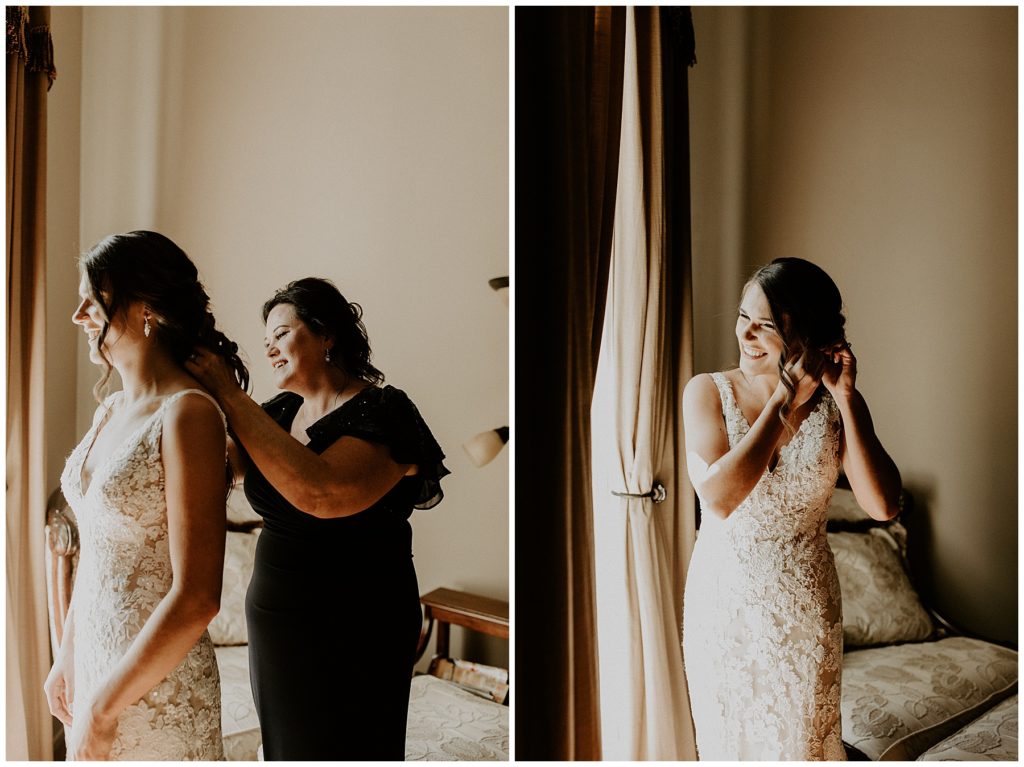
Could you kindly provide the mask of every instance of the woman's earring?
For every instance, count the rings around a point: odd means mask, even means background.
[[[325,349],[325,361],[326,363],[330,363],[331,359],[330,353],[330,349],[329,347]]]
[[[151,333],[150,317],[147,313],[145,316],[144,329],[144,333],[145,337],[149,337]]]

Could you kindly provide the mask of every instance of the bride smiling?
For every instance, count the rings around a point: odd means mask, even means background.
[[[236,353],[238,348],[216,329],[207,296],[187,255],[167,238],[154,232],[138,231],[107,237],[81,258],[80,303],[72,318],[88,336],[90,359],[105,370],[96,390],[100,392],[114,368],[124,387],[101,402],[88,432],[67,460],[61,480],[63,492],[78,519],[82,552],[62,643],[44,687],[51,712],[68,727],[68,759],[165,760],[222,760],[219,675],[207,625],[218,612],[225,542],[226,438],[224,417],[215,402],[184,369],[183,363],[201,345],[226,358],[240,386],[247,386],[248,373]]]
[[[842,651],[842,618],[838,577],[825,532],[825,514],[841,465],[861,506],[879,520],[894,517],[901,485],[899,472],[875,435],[866,403],[856,387],[856,361],[845,335],[841,296],[825,271],[803,259],[782,258],[757,270],[743,289],[736,326],[740,366],[734,370],[695,376],[686,386],[683,402],[688,471],[701,503],[701,527],[688,572],[684,597],[683,652],[701,760],[843,760],[839,707]]]

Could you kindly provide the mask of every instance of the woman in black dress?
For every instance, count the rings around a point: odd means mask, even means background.
[[[347,302],[332,282],[308,277],[288,284],[263,306],[266,353],[281,393],[260,407],[240,390],[216,356],[200,351],[188,367],[218,399],[231,426],[249,503],[265,518],[246,603],[251,679],[262,731],[265,760],[403,760],[410,683],[421,621],[417,580],[412,561],[410,515],[414,508],[431,508],[443,498],[439,481],[447,472],[442,451],[414,405],[402,390],[380,384],[384,377],[370,362],[370,349],[358,305]]]

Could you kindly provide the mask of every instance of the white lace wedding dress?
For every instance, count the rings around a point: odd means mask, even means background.
[[[163,414],[172,402],[192,391],[212,400],[205,392],[190,390],[169,395],[155,412],[104,461],[96,466],[87,489],[82,484],[82,467],[89,450],[122,392],[107,397],[87,435],[69,456],[61,478],[62,490],[78,521],[81,552],[73,591],[74,635],[74,723],[85,721],[81,706],[86,705],[131,644],[172,584],[161,446]],[[220,683],[214,648],[206,632],[171,674],[120,715],[110,758],[116,760],[222,760]]]
[[[699,756],[703,760],[845,760],[840,727],[840,685],[842,650],[842,621],[839,582],[825,530],[826,511],[838,473],[840,416],[832,398],[822,389],[816,406],[781,452],[775,469],[766,472],[744,502],[725,520],[710,512],[701,515],[701,526],[689,568],[684,597],[683,649]],[[738,407],[730,384],[722,373],[712,373],[720,394],[730,447],[734,447],[750,428]]]

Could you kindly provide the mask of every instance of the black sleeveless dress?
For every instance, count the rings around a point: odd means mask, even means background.
[[[299,511],[279,494],[252,463],[245,479],[245,493],[251,505],[264,519],[246,602],[251,682],[262,731],[264,760],[403,760],[410,684],[421,620],[418,586],[412,559],[412,534],[408,519],[413,509],[431,508],[441,501],[440,478],[449,473],[442,463],[444,455],[415,406],[401,389],[370,386],[308,428],[308,448],[319,454],[346,434],[387,446],[395,462],[419,465],[418,475],[404,478],[373,506],[351,517],[320,519]],[[285,430],[289,430],[302,398],[286,391],[262,406]]]

